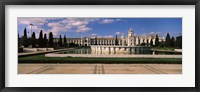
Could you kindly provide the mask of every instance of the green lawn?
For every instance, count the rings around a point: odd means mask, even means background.
[[[46,57],[43,55],[35,55],[35,56],[19,57],[18,59],[20,64],[21,63],[150,63],[167,64],[181,64],[182,62],[182,58],[83,58],[79,57],[81,58],[67,57]]]

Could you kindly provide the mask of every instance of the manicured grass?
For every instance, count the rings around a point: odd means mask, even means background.
[[[85,58],[79,57],[81,58],[65,57],[46,57],[43,55],[35,55],[35,56],[19,57],[18,59],[19,61],[17,62],[22,63],[149,63],[166,64],[181,64],[182,62],[182,58]]]

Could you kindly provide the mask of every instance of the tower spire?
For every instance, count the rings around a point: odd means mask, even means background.
[[[131,26],[129,29],[131,32],[133,30]]]

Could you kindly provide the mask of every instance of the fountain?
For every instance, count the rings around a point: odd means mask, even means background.
[[[94,54],[139,54],[146,53],[150,53],[151,49],[151,46],[119,46],[115,45],[117,46],[102,45],[91,45],[91,53]]]

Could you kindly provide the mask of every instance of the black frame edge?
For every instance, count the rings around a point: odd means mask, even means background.
[[[14,5],[194,5],[200,0],[122,0],[124,1],[120,0],[6,0],[5,4]]]
[[[29,91],[46,92],[48,91],[59,92],[57,91],[62,92],[66,91],[73,92],[81,92],[79,91],[91,92],[95,91],[100,92],[108,92],[112,91],[121,92],[121,91],[128,92],[138,91],[143,92],[189,92],[199,92],[200,90],[200,74],[200,70],[199,56],[198,57],[200,50],[199,48],[200,44],[199,40],[200,38],[200,12],[200,1],[198,0],[173,0],[176,2],[169,0],[169,2],[166,2],[167,0],[163,2],[162,0],[158,1],[159,0],[151,0],[154,2],[144,2],[148,0],[140,0],[142,1],[137,0],[133,0],[132,4],[131,2],[130,4],[128,0],[125,0],[125,3],[118,3],[119,2],[124,2],[118,0],[117,4],[118,5],[124,4],[125,5],[136,5],[140,4],[145,5],[189,5],[195,5],[195,50],[196,48],[195,53],[195,80],[196,80],[195,84],[195,88],[190,87],[186,88],[175,87],[173,88],[164,87],[156,88],[144,88],[143,90],[143,87],[139,88],[113,88],[108,88],[110,87],[104,88],[95,88],[97,87],[89,88],[70,88],[68,87],[64,88],[58,87],[58,88],[38,87],[24,87],[20,88],[14,87],[5,87],[5,5],[66,5],[66,2],[65,3],[61,2],[65,0],[59,0],[55,2],[55,1],[50,0],[50,2],[46,1],[48,0],[34,1],[20,0],[14,1],[16,0],[8,0],[6,1],[0,1],[0,27],[0,53],[0,79],[0,91],[7,92],[19,92],[23,91],[25,92]],[[71,2],[68,3],[68,5],[76,5],[78,1],[78,5],[101,5],[99,4],[108,5],[116,5],[110,2],[106,4],[106,0],[101,1],[97,0],[97,2],[92,1],[90,0],[86,0],[86,2],[80,1],[80,0],[71,1],[73,0],[67,0]]]
[[[2,14],[0,17],[1,24],[0,27],[1,31],[0,29],[0,45],[1,43],[0,50],[0,61],[1,59],[0,64],[1,68],[0,69],[0,90],[4,89],[5,87],[5,3],[3,2],[6,2],[2,0],[0,3],[1,3],[0,6],[0,14]]]
[[[200,89],[200,85],[199,81],[200,83],[200,77],[199,79],[200,75],[200,67],[199,69],[200,65],[200,62],[199,64],[200,58],[199,59],[200,48],[199,50],[200,44],[199,40],[200,38],[200,1],[196,3],[195,6],[195,80],[198,82],[195,82],[195,87],[198,89]]]

